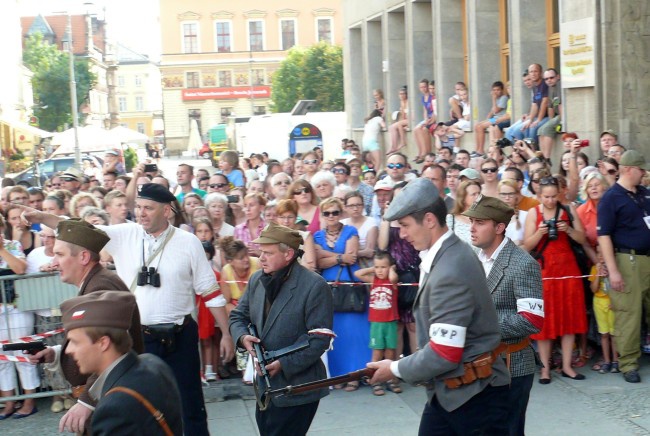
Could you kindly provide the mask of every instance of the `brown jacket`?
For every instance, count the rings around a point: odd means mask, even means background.
[[[97,264],[90,270],[81,287],[78,296],[85,295],[94,292],[105,290],[114,290],[130,292],[128,288],[117,274],[104,268],[101,264]],[[68,342],[66,341],[62,348],[61,355],[61,366],[65,379],[70,383],[72,387],[87,385],[79,399],[85,403],[94,406],[96,402],[92,400],[87,391],[99,376],[96,374],[88,375],[80,374],[78,366],[72,357],[65,353]],[[140,320],[139,311],[135,309],[129,331],[133,341],[133,349],[136,353],[140,354],[144,352],[144,347]]]

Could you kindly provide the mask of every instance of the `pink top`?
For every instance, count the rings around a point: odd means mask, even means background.
[[[258,250],[260,245],[250,242],[258,238],[265,225],[264,219],[260,221],[258,228],[253,230],[252,235],[250,230],[248,226],[248,220],[243,223],[236,226],[234,232],[234,238],[243,241],[246,246]]]
[[[320,216],[320,209],[317,207],[312,220],[310,221],[308,227],[307,225],[307,229],[313,236],[316,231],[322,230],[321,229]],[[306,217],[302,217],[302,218],[307,219]]]

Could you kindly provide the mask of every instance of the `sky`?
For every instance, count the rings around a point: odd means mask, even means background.
[[[104,9],[109,36],[114,41],[118,41],[137,52],[149,55],[152,60],[158,60],[160,56],[160,33],[158,25],[158,14],[159,4],[158,0],[17,0],[20,16],[34,16],[40,13],[44,15],[70,11],[73,15],[86,13],[87,10],[95,10],[100,17]],[[92,5],[85,5],[85,3],[92,3]]]

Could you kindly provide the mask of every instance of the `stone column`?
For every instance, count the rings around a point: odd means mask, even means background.
[[[433,3],[432,13],[433,19],[433,43],[435,58],[433,64],[434,68],[437,93],[437,111],[439,121],[449,120],[449,106],[447,101],[454,93],[454,87],[455,83],[464,79],[463,41],[461,15],[461,3],[456,0],[440,0]]]
[[[364,81],[363,54],[364,50],[363,45],[362,31],[361,27],[349,28],[345,40],[344,73],[346,80],[344,81],[345,97],[345,108],[348,115],[348,137],[352,137],[352,129],[355,128],[363,127],[364,109]]]

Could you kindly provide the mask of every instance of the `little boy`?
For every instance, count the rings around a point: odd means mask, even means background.
[[[599,332],[601,336],[601,345],[603,356],[603,362],[596,363],[592,368],[602,374],[611,372],[616,373],[620,372],[617,358],[617,354],[614,342],[611,338],[611,333],[614,327],[614,313],[611,308],[611,303],[609,295],[609,281],[600,246],[597,247],[598,264],[592,266],[590,279],[591,285],[591,289],[594,295],[593,302],[593,309]]]
[[[356,271],[355,276],[360,280],[367,283],[371,283],[369,308],[370,334],[370,342],[369,347],[373,350],[372,361],[376,362],[386,359],[395,360],[397,343],[397,322],[399,318],[397,301],[398,291],[397,285],[398,277],[394,261],[388,252],[377,252],[374,257],[374,266]],[[402,393],[398,379],[393,379],[389,384],[389,388],[395,393]],[[375,384],[373,388],[373,395],[380,396],[385,394],[382,384]]]

